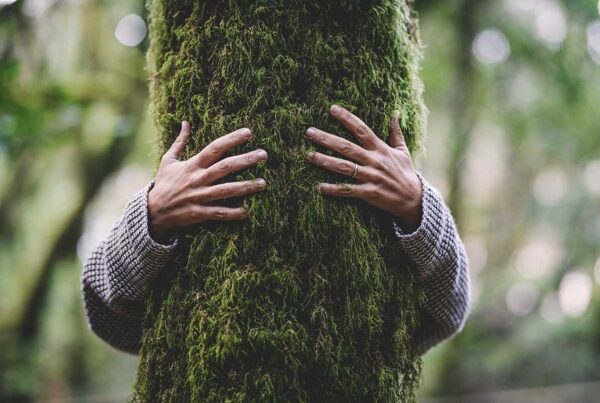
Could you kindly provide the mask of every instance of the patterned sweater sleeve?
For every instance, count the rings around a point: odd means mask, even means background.
[[[421,323],[414,336],[419,353],[423,354],[437,344],[462,330],[470,308],[470,284],[467,256],[450,211],[438,191],[418,173],[423,186],[422,207],[422,218],[419,228],[407,235],[395,219],[393,224],[401,245],[408,257],[416,268],[425,296],[425,303],[421,310]]]
[[[124,213],[111,230],[109,234],[91,253],[84,264],[81,279],[82,294],[87,321],[90,328],[96,335],[112,346],[120,350],[135,354],[139,351],[141,339],[141,325],[144,309],[144,301],[149,292],[150,284],[157,273],[166,266],[178,242],[176,238],[171,238],[166,246],[152,239],[149,233],[149,222],[147,196],[154,183],[153,179],[129,200]]]

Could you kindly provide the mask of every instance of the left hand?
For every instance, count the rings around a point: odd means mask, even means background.
[[[422,200],[422,184],[415,171],[412,159],[399,124],[398,113],[394,114],[391,125],[390,146],[380,138],[360,119],[344,108],[334,104],[330,110],[331,114],[356,136],[362,147],[348,140],[312,127],[306,131],[306,138],[357,162],[356,163],[313,151],[307,155],[309,161],[331,171],[352,177],[357,166],[358,170],[355,177],[360,182],[356,184],[340,183],[335,184],[320,182],[318,187],[321,194],[335,196],[357,197],[378,208],[390,213],[398,218],[404,230],[412,232],[418,228],[421,220]]]

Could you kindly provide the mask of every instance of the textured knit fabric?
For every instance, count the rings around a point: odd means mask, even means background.
[[[141,338],[141,322],[144,310],[144,301],[149,293],[149,287],[155,275],[167,265],[174,249],[178,243],[177,239],[171,239],[167,246],[154,241],[149,234],[147,195],[154,184],[153,180],[133,196],[126,206],[123,216],[116,223],[107,237],[95,248],[87,259],[82,274],[82,290],[86,315],[91,330],[113,347],[135,354],[139,350]]]
[[[141,325],[145,300],[149,293],[152,280],[157,273],[166,266],[178,241],[173,237],[166,246],[153,240],[149,233],[147,194],[154,184],[154,179],[129,200],[122,217],[115,225],[106,239],[99,244],[86,260],[82,274],[82,291],[86,316],[91,330],[102,339],[115,348],[135,354],[139,351],[141,339]],[[419,228],[410,234],[404,233],[397,221],[393,223],[399,242],[417,271],[424,290],[426,302],[422,308],[421,325],[414,337],[419,352],[423,354],[433,346],[461,330],[467,317],[470,303],[470,288],[467,258],[452,217],[441,196],[423,177],[418,175],[423,185],[422,218]]]
[[[422,218],[419,228],[410,234],[406,234],[395,220],[393,224],[401,246],[415,267],[425,293],[425,301],[421,314],[420,326],[414,337],[418,351],[423,354],[435,345],[462,330],[470,308],[470,281],[468,267],[468,259],[462,242],[457,231],[452,215],[438,191],[423,177],[418,173],[419,178],[423,186],[422,205]]]

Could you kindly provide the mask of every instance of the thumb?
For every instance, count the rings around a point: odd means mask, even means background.
[[[187,143],[189,139],[190,129],[190,123],[187,121],[182,121],[181,130],[178,136],[167,152],[165,153],[164,157],[175,160],[179,160]]]
[[[405,140],[401,129],[399,123],[399,115],[400,115],[398,111],[394,111],[391,123],[391,127],[390,144],[392,148],[397,148],[405,146]]]

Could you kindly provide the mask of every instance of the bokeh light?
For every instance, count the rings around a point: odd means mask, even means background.
[[[569,180],[564,170],[558,166],[554,166],[545,169],[538,174],[533,183],[533,193],[536,200],[541,204],[547,206],[553,206],[558,204],[564,198],[568,191]]]
[[[565,15],[558,3],[550,0],[539,0],[535,9],[535,30],[537,37],[547,44],[550,48],[557,48],[565,40],[567,33],[567,23]]]
[[[46,13],[58,0],[25,0],[23,6],[23,14],[31,18],[38,19],[43,17]]]
[[[476,36],[472,46],[472,50],[476,58],[481,62],[487,64],[496,64],[504,62],[509,58],[511,49],[510,50],[510,45],[505,35],[500,31],[492,27],[481,32]]]
[[[514,266],[518,273],[527,279],[533,280],[542,278],[554,272],[558,267],[564,255],[563,246],[560,238],[550,227],[541,227],[532,231],[524,245],[516,251],[514,259]]]
[[[586,29],[587,45],[588,52],[590,56],[595,63],[600,64],[600,19],[589,24]]]
[[[579,317],[585,312],[590,302],[592,293],[592,282],[589,275],[584,271],[580,269],[574,269],[563,276],[559,289],[559,299],[561,308],[564,314],[571,317]]]
[[[600,159],[589,162],[586,166],[584,171],[583,178],[584,185],[588,192],[596,196],[600,196]]]
[[[506,3],[507,1],[509,7],[519,12],[524,12],[531,11],[534,9],[538,2],[538,0],[506,0]]]
[[[120,43],[126,46],[133,47],[138,45],[142,42],[146,35],[147,31],[146,23],[144,21],[141,17],[135,14],[128,14],[119,21],[115,30],[115,37]]]
[[[520,282],[511,286],[506,295],[506,305],[509,311],[515,315],[520,316],[525,316],[532,312],[535,307],[539,297],[539,292],[537,288],[534,284],[527,282]]]

